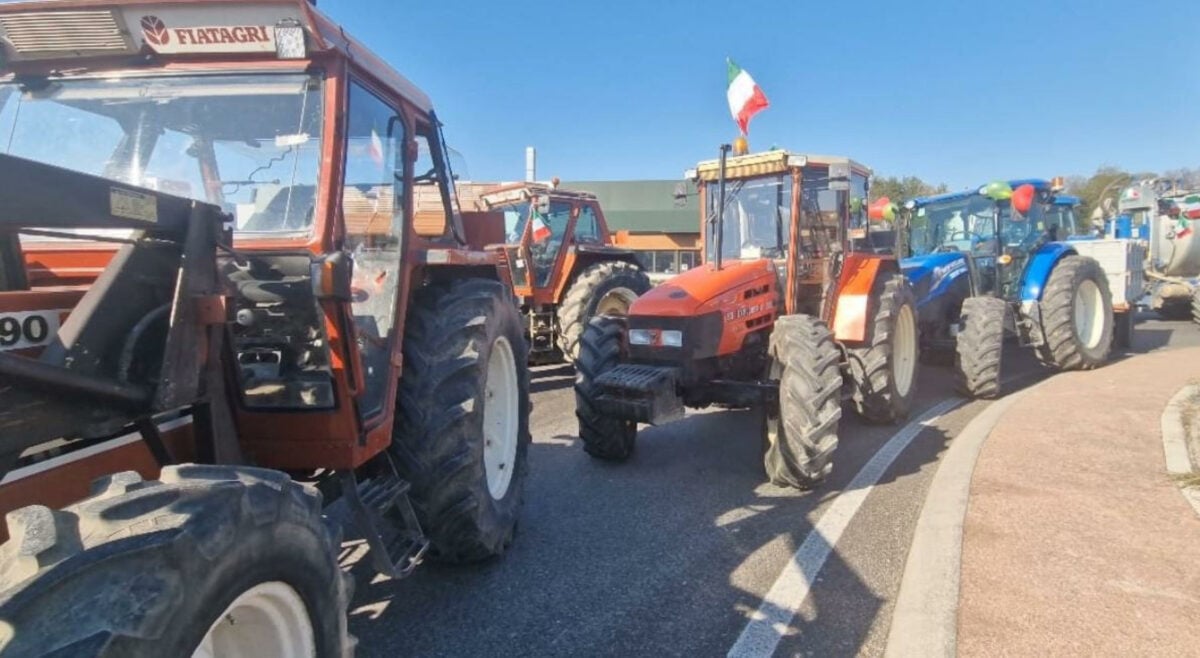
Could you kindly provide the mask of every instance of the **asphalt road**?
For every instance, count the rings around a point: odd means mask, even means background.
[[[425,564],[409,579],[395,582],[374,576],[365,560],[353,567],[358,583],[350,620],[362,656],[726,655],[795,553],[860,470],[902,427],[870,426],[845,410],[832,476],[821,488],[807,493],[765,485],[754,421],[748,411],[697,412],[670,426],[642,428],[634,457],[618,466],[593,460],[583,452],[576,437],[571,368],[551,366],[535,369],[531,467],[519,535],[510,553],[495,562],[467,568]],[[883,473],[811,579],[811,589],[774,651],[775,655],[882,655],[913,529],[939,457],[956,434],[989,403],[967,401],[927,424]],[[1134,349],[1120,359],[1153,350],[1200,345],[1200,328],[1184,323],[1145,319],[1138,325]],[[953,396],[949,370],[927,365],[921,371],[915,417]],[[1028,352],[1012,345],[1005,355],[1006,393],[1047,376]],[[362,547],[349,547],[347,561],[353,562]]]

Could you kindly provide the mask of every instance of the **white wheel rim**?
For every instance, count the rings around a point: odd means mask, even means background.
[[[483,414],[484,452],[485,474],[490,495],[496,500],[502,499],[506,494],[512,479],[518,445],[519,417],[518,409],[519,401],[516,362],[511,345],[505,337],[499,337],[493,344],[487,368]]]
[[[595,316],[603,316],[607,315],[623,317],[627,315],[629,307],[638,296],[632,290],[625,288],[616,288],[606,293],[597,304],[595,312]]]
[[[1074,308],[1074,321],[1076,334],[1081,343],[1088,348],[1094,348],[1098,346],[1101,340],[1104,326],[1104,311],[1100,289],[1093,280],[1084,280],[1075,291]]]
[[[918,348],[916,338],[916,320],[912,308],[906,304],[901,306],[897,319],[892,349],[892,363],[894,382],[897,394],[902,397],[907,396],[913,385]]]
[[[303,600],[291,586],[278,580],[257,585],[238,596],[214,622],[200,644],[193,653],[193,658],[247,658],[269,656],[284,658],[312,658],[317,654],[312,623]]]

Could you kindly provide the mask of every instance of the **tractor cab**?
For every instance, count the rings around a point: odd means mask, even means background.
[[[556,178],[551,184],[523,183],[496,188],[479,195],[485,211],[482,217],[473,217],[474,223],[499,224],[494,230],[476,231],[501,238],[503,245],[487,245],[491,250],[501,250],[509,269],[514,293],[520,301],[534,362],[573,361],[578,353],[578,339],[589,320],[598,315],[625,315],[634,298],[650,289],[650,281],[631,250],[614,246],[600,204],[592,193],[560,189]]]

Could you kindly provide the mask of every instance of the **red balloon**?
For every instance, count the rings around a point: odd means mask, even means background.
[[[1036,191],[1033,185],[1029,184],[1025,184],[1016,188],[1012,193],[1011,202],[1013,208],[1022,215],[1027,215],[1032,206]]]
[[[882,197],[868,205],[868,218],[872,220],[880,220],[884,219],[883,213],[886,207],[891,203],[889,197]]]

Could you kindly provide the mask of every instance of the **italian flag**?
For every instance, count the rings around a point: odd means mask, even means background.
[[[541,242],[551,237],[552,231],[543,220],[540,214],[534,210],[532,224],[532,238],[534,242]]]
[[[742,135],[747,135],[749,121],[755,114],[769,106],[768,100],[750,75],[731,60],[727,58],[728,78],[727,98],[731,114],[737,123]]]

